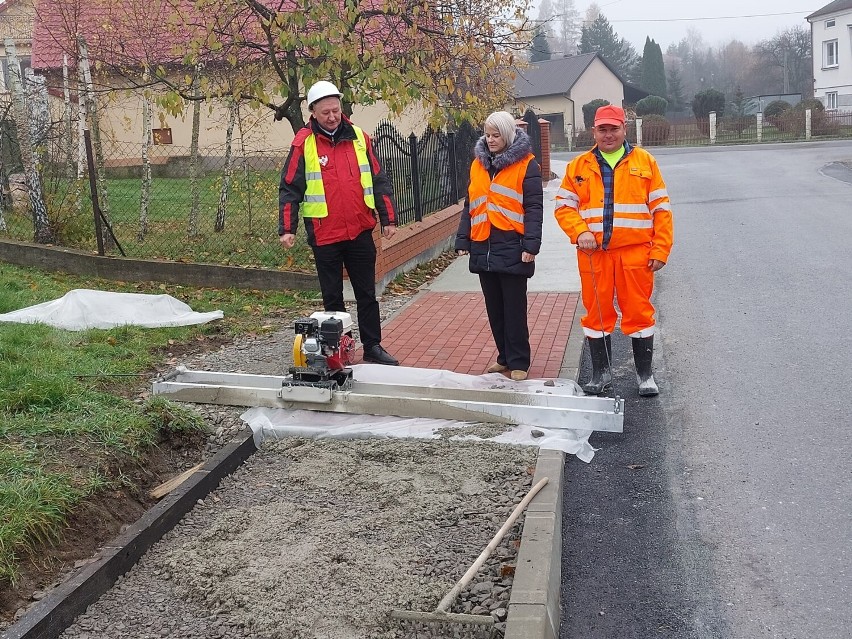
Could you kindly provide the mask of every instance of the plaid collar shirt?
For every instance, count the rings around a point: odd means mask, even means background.
[[[603,236],[601,248],[606,249],[610,241],[613,229],[614,207],[614,167],[610,167],[609,163],[604,159],[600,151],[596,146],[593,151],[600,168],[604,191]],[[617,167],[628,156],[633,147],[625,140],[624,145],[625,153],[616,164]]]

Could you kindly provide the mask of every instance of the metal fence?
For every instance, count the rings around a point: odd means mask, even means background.
[[[712,128],[710,119],[698,120],[693,117],[682,117],[662,119],[642,118],[642,146],[701,146],[715,144],[745,144],[798,141],[813,139],[827,139],[852,138],[852,112],[835,110],[829,111],[811,110],[810,126],[804,109],[790,109],[778,116],[760,118],[760,126],[757,115],[727,116],[717,119]],[[581,150],[593,146],[594,142],[590,131],[580,131],[573,138],[573,148]],[[635,144],[637,138],[636,121],[628,122],[628,139]]]
[[[190,148],[169,145],[149,146],[147,163],[143,162],[142,144],[104,144],[103,172],[96,185],[106,224],[103,237],[108,253],[130,257],[312,271],[313,257],[301,232],[293,249],[283,254],[278,241],[278,184],[285,155],[273,151],[226,155],[224,148],[201,149],[194,167]],[[458,201],[466,191],[472,147],[479,133],[468,125],[449,133],[429,129],[421,136],[404,137],[389,123],[383,122],[373,136],[377,154],[393,181],[401,224],[409,224]],[[78,174],[77,141],[70,145],[63,134],[63,121],[57,121],[38,145],[39,171],[54,240],[57,245],[89,251],[98,250],[90,185],[85,169]],[[34,225],[13,120],[8,117],[0,122],[0,237],[23,241],[34,240]],[[151,179],[142,179],[148,171]]]
[[[66,247],[96,252],[101,242],[111,255],[124,254],[131,257],[313,271],[313,256],[300,232],[296,247],[284,254],[278,242],[278,187],[284,155],[281,151],[241,152],[235,143],[229,160],[224,148],[202,149],[194,166],[190,149],[167,144],[150,147],[147,165],[143,160],[142,144],[105,144],[101,175],[95,182],[108,233],[96,236],[90,183],[78,152],[76,135],[68,139],[66,119],[58,119],[40,130],[29,127],[53,243]],[[400,223],[409,224],[460,200],[466,193],[474,145],[482,133],[468,123],[449,133],[428,129],[422,136],[403,135],[386,121],[374,133],[375,150],[394,184]],[[759,128],[755,117],[721,118],[713,129],[692,119],[657,122],[643,121],[643,145],[704,145],[852,137],[852,112],[812,110],[809,123],[801,110],[792,109],[778,117],[764,119]],[[0,121],[0,237],[33,242],[37,225],[29,197],[30,185],[22,170],[15,123],[8,111]],[[538,120],[526,121],[536,156],[542,154]],[[576,139],[575,148],[592,145],[590,140]],[[630,131],[631,140],[636,138],[635,122]]]
[[[458,202],[467,190],[470,164],[474,143],[481,134],[469,125],[462,126],[458,131],[443,132],[428,128],[419,138],[412,133],[405,139],[390,122],[384,121],[378,127],[373,138],[373,143],[381,163],[393,182],[400,225],[422,220],[424,216]]]

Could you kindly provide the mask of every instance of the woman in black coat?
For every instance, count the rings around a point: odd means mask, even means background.
[[[484,127],[485,135],[475,144],[475,156],[471,168],[471,179],[455,242],[455,249],[459,255],[470,254],[469,270],[479,275],[491,329],[498,352],[496,360],[486,372],[501,372],[509,370],[512,380],[526,379],[530,364],[531,354],[527,316],[527,279],[534,275],[535,257],[540,251],[543,215],[543,188],[540,167],[532,155],[530,142],[526,132],[516,126],[514,117],[504,111],[492,113],[486,120]]]

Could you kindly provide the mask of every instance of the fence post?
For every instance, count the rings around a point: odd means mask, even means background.
[[[421,190],[418,155],[417,148],[417,138],[412,131],[409,138],[411,165],[412,185],[413,200],[415,221],[422,221],[423,217]]]
[[[642,146],[642,118],[638,118],[635,120],[636,124],[636,145],[640,147]]]
[[[757,141],[760,142],[762,141],[763,115],[763,112],[758,112],[756,115],[756,123]]]
[[[710,138],[710,144],[715,144],[716,138],[716,113],[712,110],[709,114]]]
[[[565,125],[565,134],[567,138],[568,144],[568,150],[569,152],[573,151],[574,126],[571,122]]]
[[[805,114],[805,139],[810,141],[812,133],[812,113],[811,109],[806,109]]]
[[[456,133],[450,130],[447,134],[448,146],[448,155],[450,171],[450,182],[452,203],[455,204],[460,200],[458,178],[457,154],[455,146],[456,142],[455,137]]]

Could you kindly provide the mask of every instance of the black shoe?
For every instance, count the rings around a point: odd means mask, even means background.
[[[364,349],[363,361],[372,363],[393,366],[399,366],[399,361],[389,354],[381,345],[378,344]]]

